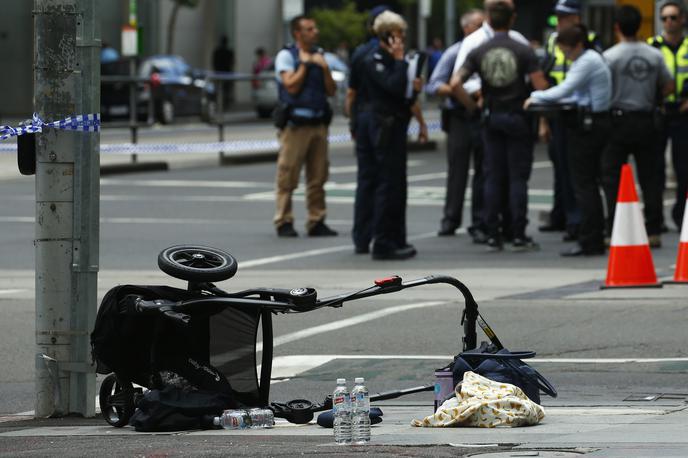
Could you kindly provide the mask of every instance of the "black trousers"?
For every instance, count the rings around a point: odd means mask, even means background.
[[[661,233],[663,205],[661,177],[658,172],[659,156],[656,149],[656,132],[654,116],[650,113],[645,115],[631,114],[612,118],[612,126],[609,138],[609,142],[602,156],[601,174],[603,187],[606,199],[608,213],[607,224],[607,233],[611,234],[619,185],[621,166],[627,162],[629,155],[633,155],[636,165],[636,171],[643,198],[646,230],[649,235],[657,235]]]
[[[360,247],[367,246],[373,240],[373,252],[385,252],[406,246],[407,166],[407,138],[408,118],[396,118],[385,134],[386,141],[380,142],[380,135],[383,124],[382,118],[373,112],[359,113],[356,135],[356,151],[358,163],[358,178],[354,211],[354,224],[353,237],[355,245]]]
[[[665,164],[664,153],[668,139],[671,139],[672,147],[671,154],[673,167],[676,178],[677,184],[675,196],[675,201],[671,212],[674,223],[680,231],[682,223],[688,189],[688,114],[673,116],[665,120],[664,127],[660,133],[658,144],[658,152],[660,163],[657,165],[661,175],[662,192],[664,190],[665,180]]]
[[[446,193],[442,225],[458,228],[462,225],[463,210],[471,160],[472,156],[474,173],[472,178],[471,215],[472,227],[484,230],[483,211],[483,197],[484,179],[482,170],[483,152],[483,144],[480,132],[480,121],[477,117],[469,118],[464,113],[451,113],[448,117],[447,148],[447,172]]]
[[[576,231],[580,221],[580,213],[575,198],[568,162],[568,147],[567,130],[561,118],[554,117],[549,120],[552,136],[552,138],[548,146],[548,154],[553,165],[554,173],[554,202],[553,207],[550,213],[550,224],[561,227],[565,227],[571,231]]]
[[[499,238],[505,186],[508,182],[508,205],[511,215],[511,225],[513,236],[519,238],[524,237],[527,224],[528,184],[532,168],[533,156],[533,138],[529,118],[523,113],[492,112],[483,129],[484,152],[483,171],[485,179],[484,196],[485,219],[488,235]]]
[[[584,250],[604,250],[604,236],[605,224],[602,197],[600,193],[601,179],[601,159],[607,143],[611,123],[608,118],[599,117],[595,118],[591,126],[584,128],[577,120],[575,115],[568,121],[569,155],[569,167],[576,199],[581,213],[581,219],[579,227],[578,242]]]

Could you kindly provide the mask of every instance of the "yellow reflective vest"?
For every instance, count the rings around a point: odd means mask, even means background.
[[[549,37],[547,45],[547,51],[548,55],[553,57],[553,64],[551,69],[547,75],[553,80],[556,85],[560,84],[565,79],[568,69],[572,62],[567,59],[556,42],[557,32],[553,32]],[[588,41],[591,43],[595,41],[597,37],[595,32],[588,32]]]
[[[667,44],[663,36],[658,35],[648,39],[647,43],[661,51],[666,65],[675,81],[675,90],[673,94],[667,96],[666,101],[671,102],[676,102],[683,94],[685,82],[688,78],[688,37],[684,37],[676,52]]]

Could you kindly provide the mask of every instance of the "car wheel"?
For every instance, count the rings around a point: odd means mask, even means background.
[[[164,100],[161,105],[160,110],[160,119],[163,124],[173,124],[175,117],[175,111],[174,104],[169,100]]]
[[[212,282],[225,280],[233,277],[237,270],[238,266],[234,257],[222,250],[204,246],[197,246],[177,245],[165,249],[158,255],[158,266],[165,273],[179,279],[192,282]]]
[[[134,389],[130,382],[123,381],[115,374],[110,374],[102,381],[99,393],[99,402],[102,415],[106,422],[115,427],[122,427],[127,425],[135,410],[134,401]]]

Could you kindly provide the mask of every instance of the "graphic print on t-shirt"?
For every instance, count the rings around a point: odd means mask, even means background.
[[[505,87],[515,81],[518,75],[518,68],[516,55],[509,49],[501,47],[497,47],[488,51],[484,56],[481,63],[481,75],[491,86],[499,88]]]
[[[645,58],[638,56],[633,56],[628,62],[623,70],[623,73],[628,76],[637,81],[646,81],[650,75],[652,71],[652,67],[650,63]]]

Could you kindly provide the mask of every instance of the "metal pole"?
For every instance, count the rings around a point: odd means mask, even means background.
[[[99,225],[99,133],[48,129],[37,136],[35,253],[36,261],[36,371],[35,375],[36,417],[57,416],[75,413],[90,417],[95,414],[95,374],[90,364],[89,334],[93,326],[97,305],[97,288]],[[100,86],[99,52],[100,48],[100,21],[96,19],[96,0],[34,0],[34,109],[46,121],[62,119],[74,115],[99,112]]]
[[[217,116],[217,121],[219,142],[222,143],[224,142],[224,124],[225,120],[224,105],[224,89],[225,81],[220,79],[215,79],[217,91],[216,90]],[[224,152],[222,147],[219,152],[219,163],[222,164],[224,159]]]
[[[449,47],[456,39],[456,33],[455,29],[456,19],[456,15],[455,0],[445,0],[445,47]]]
[[[137,108],[137,82],[133,81],[129,83],[129,121],[131,136],[131,143],[135,145],[137,142],[138,117]],[[136,75],[136,62],[134,57],[130,57],[129,62],[129,73],[133,80]],[[137,153],[132,153],[131,158],[133,163],[137,163]],[[150,98],[152,99],[152,93]]]

